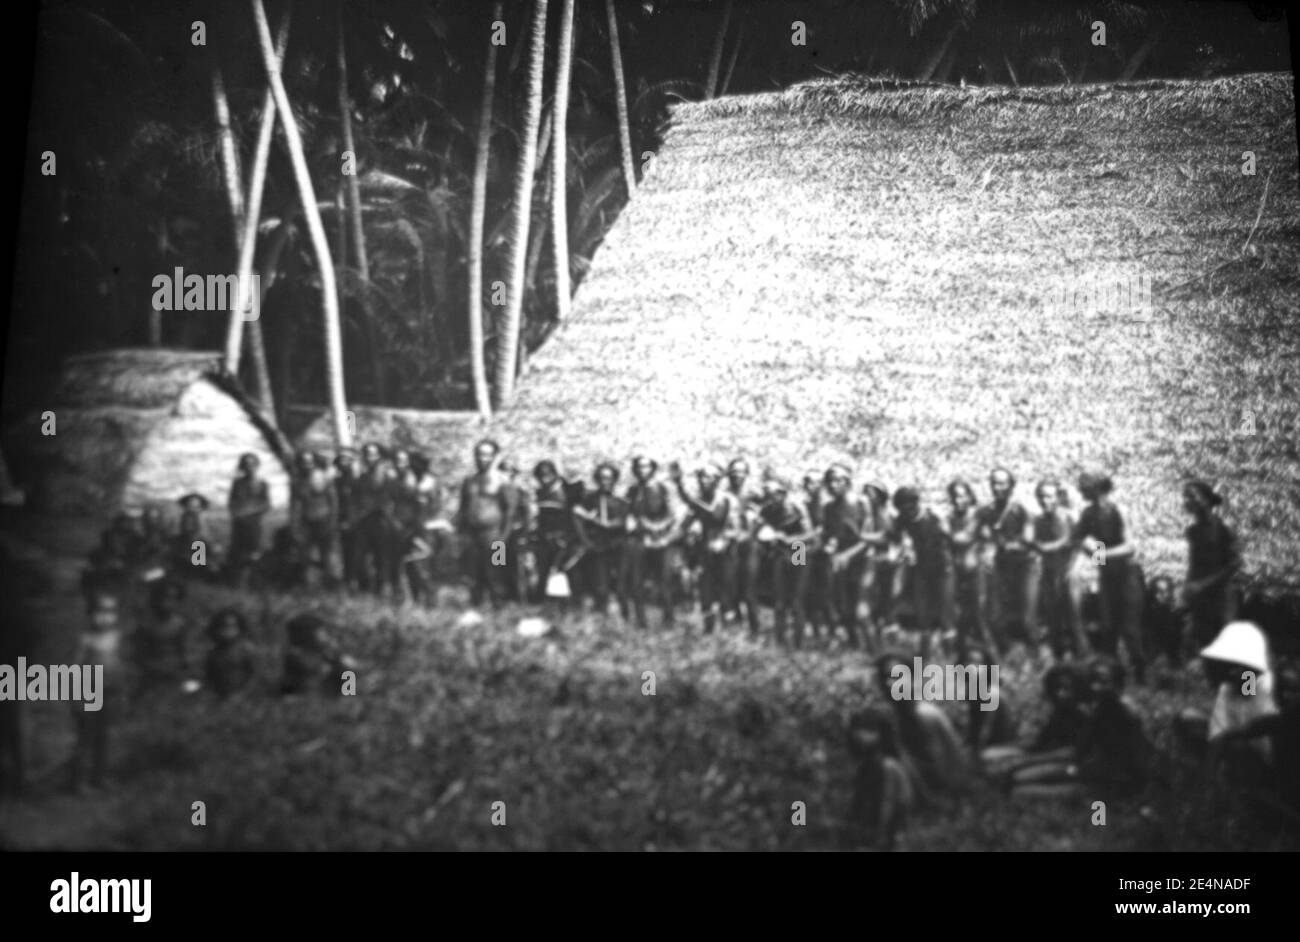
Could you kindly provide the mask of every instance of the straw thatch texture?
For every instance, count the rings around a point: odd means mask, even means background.
[[[65,364],[48,409],[55,414],[56,435],[42,436],[39,416],[28,422],[23,436],[38,472],[35,483],[38,505],[54,512],[79,512],[99,516],[156,503],[174,517],[177,498],[196,490],[213,502],[212,520],[220,533],[226,499],[239,455],[247,451],[259,455],[275,508],[287,508],[289,484],[287,472],[262,427],[227,381],[216,378],[220,360],[217,354],[161,350],[121,350],[70,358]]]
[[[1297,154],[1291,76],[1278,74],[1205,81],[1021,89],[882,86],[851,78],[800,85],[785,92],[683,105],[646,179],[602,246],[568,321],[533,359],[513,409],[495,421],[495,432],[526,461],[549,453],[584,471],[598,456],[624,459],[638,451],[687,460],[743,455],[793,471],[839,458],[892,486],[917,482],[934,501],[954,476],[982,480],[993,464],[1006,464],[1019,476],[1024,500],[1037,479],[1096,467],[1110,472],[1147,566],[1180,573],[1185,563],[1179,481],[1195,474],[1219,482],[1230,496],[1225,516],[1242,531],[1249,572],[1258,585],[1300,584],[1300,515],[1296,442],[1300,340],[1297,329]],[[1064,311],[1051,303],[1065,286],[1138,282],[1151,284],[1153,307],[1144,311]],[[1242,175],[1244,150],[1256,154],[1257,175]]]
[[[373,406],[353,406],[352,411],[357,448],[374,441],[385,447],[397,447],[420,451],[428,456],[432,472],[446,485],[464,471],[464,456],[484,431],[477,412],[398,409]],[[333,425],[329,415],[316,408],[313,418],[295,439],[298,447],[332,453],[334,448]]]

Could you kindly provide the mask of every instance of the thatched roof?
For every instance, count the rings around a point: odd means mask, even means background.
[[[161,408],[173,403],[183,390],[197,380],[220,369],[222,359],[219,353],[153,349],[122,349],[70,357],[65,360],[59,382],[53,395],[52,408]]]
[[[198,490],[219,507],[224,501],[237,455],[248,450],[260,455],[277,505],[287,504],[286,445],[232,378],[222,373],[220,354],[159,349],[123,349],[67,358],[46,410],[54,413],[55,435],[42,434],[43,415],[32,415],[15,441],[27,456],[38,504],[52,510],[110,514],[121,507],[157,503],[168,509],[185,491]]]
[[[401,409],[375,406],[357,405],[351,407],[356,448],[375,441],[383,446],[423,451],[429,458],[431,469],[447,487],[464,468],[466,452],[484,432],[478,413],[465,411]],[[328,413],[321,407],[297,407],[291,411],[290,422],[304,425],[294,438],[297,447],[333,453],[334,449],[333,423]]]
[[[647,177],[603,244],[568,320],[532,360],[514,406],[493,429],[526,460],[549,452],[584,470],[597,457],[625,458],[643,449],[663,458],[743,455],[793,470],[841,458],[894,486],[915,481],[936,501],[951,477],[982,479],[993,464],[1005,463],[1020,476],[1025,500],[1035,480],[1097,467],[1110,472],[1148,568],[1181,573],[1185,559],[1178,483],[1191,475],[1218,481],[1230,497],[1225,514],[1242,532],[1249,572],[1259,585],[1300,584],[1300,461],[1295,444],[1300,397],[1300,332],[1294,329],[1300,256],[1296,139],[1291,75],[1268,74],[1203,81],[1037,88],[890,87],[850,78],[804,84],[783,92],[682,105]],[[1154,290],[1152,311],[1063,313],[1050,304],[1064,285],[1146,279]],[[1244,150],[1256,154],[1257,174],[1242,175]]]

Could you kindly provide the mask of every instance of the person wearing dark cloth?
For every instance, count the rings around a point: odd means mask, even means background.
[[[137,552],[137,545],[129,532],[116,521],[102,531],[99,544],[91,552],[88,559],[88,567],[83,573],[80,586],[88,604],[97,593],[109,593],[123,597],[132,591],[134,570],[133,561]]]
[[[392,469],[376,443],[367,443],[362,450],[362,468],[352,490],[359,563],[363,589],[381,594],[387,586],[395,591],[399,560],[393,556]]]
[[[816,534],[804,503],[791,493],[791,487],[785,479],[775,475],[765,477],[765,500],[759,512],[760,526],[754,538],[764,552],[762,572],[769,575],[773,591],[774,633],[778,643],[786,643],[787,626],[790,632],[789,641],[796,648],[800,646],[806,627],[804,601],[812,552],[809,548]]]
[[[577,539],[573,509],[585,492],[585,484],[579,480],[565,480],[552,460],[544,459],[536,464],[533,470],[535,485],[530,507],[532,542],[537,559],[537,566],[542,595],[546,597],[546,587],[554,574],[563,573],[567,579],[570,564],[574,562]]]
[[[835,622],[831,627],[832,637],[837,627],[844,627],[849,645],[857,647],[863,643],[859,633],[859,605],[867,554],[872,548],[863,538],[870,514],[865,500],[851,489],[850,469],[837,463],[825,471],[824,484],[827,497],[822,508],[822,523],[819,543],[824,560],[829,606]]]
[[[1193,480],[1183,487],[1183,507],[1194,520],[1186,529],[1188,549],[1187,577],[1183,587],[1193,641],[1200,647],[1209,644],[1223,626],[1235,620],[1237,612],[1236,595],[1233,580],[1242,565],[1235,535],[1215,511],[1222,502],[1222,497],[1205,481]]]
[[[645,596],[647,576],[652,578],[659,593],[664,626],[671,628],[674,621],[674,542],[678,522],[667,485],[657,479],[658,463],[648,457],[638,456],[633,459],[632,470],[635,479],[626,492],[632,528],[626,546],[627,593],[639,628],[646,630]]]
[[[623,595],[623,555],[628,536],[630,506],[628,502],[614,493],[619,476],[619,468],[605,461],[596,467],[593,477],[595,488],[578,502],[572,510],[579,542],[583,550],[580,569],[583,594],[591,598],[597,612],[607,613],[612,596],[618,603],[620,610],[626,613],[626,601]]]
[[[853,791],[845,829],[841,838],[842,847],[847,850],[860,847],[883,851],[894,850],[898,831],[904,827],[916,798],[911,779],[901,760],[896,724],[892,715],[886,710],[875,708],[857,712],[848,722],[848,753],[854,761]]]
[[[474,450],[475,472],[463,479],[460,489],[460,501],[456,515],[456,526],[464,541],[463,565],[471,584],[471,600],[474,605],[488,604],[494,606],[504,593],[504,566],[494,565],[494,556],[499,548],[503,550],[516,526],[516,516],[519,502],[514,487],[500,467],[500,447],[494,440],[479,441]]]
[[[246,453],[239,459],[237,475],[231,486],[228,503],[231,520],[231,540],[228,558],[228,567],[233,581],[242,582],[262,557],[262,525],[264,516],[271,509],[267,482],[258,476],[260,462],[255,454]]]
[[[1089,649],[1082,624],[1075,622],[1069,600],[1069,569],[1073,554],[1072,534],[1073,521],[1069,513],[1059,502],[1061,487],[1057,481],[1049,479],[1039,483],[1035,491],[1041,512],[1031,520],[1030,549],[1039,556],[1039,584],[1035,606],[1030,610],[1046,629],[1046,638],[1055,658],[1060,661],[1068,651],[1079,657],[1087,656]]]
[[[356,493],[359,477],[356,451],[350,447],[339,450],[334,462],[335,473],[334,486],[338,509],[338,532],[343,579],[347,589],[354,590],[361,586],[362,574],[361,553],[358,524]]]
[[[227,608],[217,612],[210,621],[206,631],[211,647],[204,660],[204,676],[208,688],[220,698],[224,699],[248,689],[256,679],[258,672],[256,650],[251,640],[248,621],[238,609]]]
[[[890,497],[887,487],[878,481],[864,483],[861,489],[865,512],[861,536],[864,544],[863,563],[859,593],[859,621],[873,633],[876,645],[881,643],[885,626],[891,621],[895,586],[897,575],[897,548],[888,540],[893,517],[889,508]]]
[[[414,544],[422,537],[422,513],[419,475],[413,465],[411,452],[399,447],[393,451],[385,505],[388,515],[386,534],[387,543],[386,556],[398,570],[391,576],[395,591],[400,591],[404,578],[413,599],[420,600],[429,596],[430,584],[423,571],[429,557],[427,543],[418,547]]]
[[[1151,657],[1163,653],[1169,667],[1179,667],[1183,662],[1183,626],[1186,614],[1178,610],[1174,581],[1167,576],[1157,576],[1149,580],[1145,594],[1142,619],[1142,630],[1147,651]]]
[[[355,668],[353,660],[340,651],[330,623],[314,613],[305,612],[294,616],[286,623],[287,640],[280,691],[282,695],[318,694],[328,697],[339,696],[343,690],[343,671]]]
[[[1037,640],[1029,635],[1033,620],[1030,608],[1034,594],[1033,584],[1037,578],[1035,568],[1036,558],[1030,553],[1027,538],[1029,527],[1029,515],[1024,506],[1012,498],[1016,483],[1014,476],[1005,468],[996,468],[989,475],[989,486],[994,500],[979,510],[983,535],[991,546],[993,553],[987,600],[986,623],[999,651],[1005,651],[1017,640],[1032,644]]]
[[[966,742],[974,757],[978,758],[985,750],[1014,744],[1020,733],[1019,725],[1020,719],[1016,699],[1001,682],[1000,673],[996,675],[989,671],[988,700],[974,697],[967,698],[967,711]],[[978,643],[968,643],[963,654],[964,665],[987,669],[992,666],[991,651]],[[983,709],[986,703],[997,704],[994,710]]]
[[[432,472],[428,456],[421,452],[412,452],[410,456],[410,474],[402,499],[409,502],[410,521],[402,558],[402,564],[414,601],[418,603],[433,601],[434,568],[442,545],[442,535],[447,531],[447,524],[442,518],[442,497],[439,482]]]
[[[1073,748],[1078,741],[1088,720],[1087,706],[1090,698],[1086,673],[1075,661],[1052,665],[1044,674],[1042,680],[1043,698],[1048,710],[1048,715],[1031,740],[1022,747],[1009,744],[982,749],[980,756],[983,766],[990,775],[1004,776],[1007,784],[1012,784],[1011,777],[1019,770],[1035,765],[1055,764],[1062,775],[1073,759]]]
[[[806,579],[805,607],[808,620],[815,638],[824,631],[828,636],[834,632],[834,615],[830,606],[830,593],[829,560],[822,550],[821,542],[824,504],[827,498],[823,485],[824,472],[808,471],[803,478],[803,503],[815,534],[808,545],[808,571]]]
[[[1090,663],[1087,674],[1091,707],[1071,753],[1072,762],[1048,761],[1018,769],[1013,778],[1013,794],[1029,797],[1060,797],[1084,792],[1101,800],[1127,797],[1139,792],[1147,781],[1152,747],[1137,712],[1123,696],[1124,672],[1118,660],[1100,655]]]
[[[197,493],[191,493],[179,498],[178,503],[182,510],[180,517],[178,531],[175,541],[175,566],[179,574],[192,574],[197,570],[194,565],[195,543],[207,543],[207,530],[202,515],[210,506],[206,497]]]
[[[929,649],[929,634],[937,628],[945,635],[956,631],[956,621],[954,612],[955,580],[949,535],[941,519],[930,509],[921,507],[919,492],[915,488],[903,487],[894,492],[893,501],[897,514],[890,532],[890,540],[900,544],[906,536],[911,544],[913,557],[910,566],[908,585],[912,601],[916,629],[921,632],[921,653],[924,658]],[[958,636],[959,647],[965,647],[966,639]]]
[[[326,581],[334,579],[335,544],[339,525],[338,495],[327,457],[317,452],[306,452],[299,455],[291,495],[290,523],[296,542],[303,550],[304,572],[312,565],[318,565]]]
[[[1110,651],[1116,651],[1118,641],[1124,640],[1135,677],[1140,684],[1145,678],[1146,655],[1140,629],[1140,596],[1143,590],[1140,573],[1133,560],[1134,547],[1128,541],[1122,514],[1109,498],[1114,487],[1109,476],[1085,472],[1079,479],[1079,490],[1087,504],[1080,514],[1072,535],[1072,544],[1098,567],[1099,585],[1098,599],[1103,642]],[[1074,617],[1082,624],[1082,610],[1076,599],[1071,601],[1075,606]]]
[[[696,471],[698,495],[693,495],[685,488],[683,470],[674,461],[668,470],[679,496],[692,515],[692,527],[697,528],[700,551],[699,597],[704,616],[703,633],[712,633],[721,617],[727,589],[732,583],[735,560],[731,537],[738,528],[739,510],[730,494],[720,486],[723,474],[718,466],[709,464]]]
[[[144,508],[141,519],[140,541],[138,554],[141,565],[147,569],[165,569],[169,561],[170,536],[167,530],[166,522],[161,508],[155,505],[151,505]]]
[[[179,684],[188,677],[191,666],[189,651],[191,628],[190,619],[183,607],[186,594],[185,583],[165,578],[156,581],[151,585],[147,614],[133,635],[132,652],[139,674],[141,690]]]
[[[726,488],[737,507],[737,527],[733,535],[733,545],[736,559],[734,573],[735,583],[729,588],[727,608],[738,617],[743,604],[751,636],[757,636],[760,629],[757,586],[760,577],[761,551],[754,538],[759,508],[764,497],[747,486],[751,468],[744,458],[734,458],[728,466]]]

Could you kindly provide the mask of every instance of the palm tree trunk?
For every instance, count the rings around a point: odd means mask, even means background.
[[[542,188],[539,200],[534,200],[542,206],[543,213],[549,213],[551,206],[551,194],[552,178],[547,160],[551,147],[553,110],[544,107],[537,147],[537,171],[535,176],[540,177]],[[525,278],[525,299],[531,294],[536,283],[537,273],[548,230],[546,226],[534,227],[530,235]],[[527,349],[525,331],[521,331],[521,353]],[[520,366],[518,372],[522,372],[522,360]]]
[[[350,446],[352,438],[346,413],[341,334],[336,282],[328,242],[321,219],[301,139],[281,76],[279,64],[275,54],[262,0],[250,0],[262,57],[277,107],[303,211],[315,253],[322,285],[322,303],[325,333],[326,375],[336,443],[339,447]]]
[[[226,369],[233,375],[238,375],[245,312],[251,308],[252,274],[267,166],[276,117],[275,101],[269,86],[264,95],[258,134],[250,175],[247,206],[243,204],[241,192],[232,199],[232,212],[236,217],[237,283],[242,295],[229,315],[226,350]],[[252,359],[258,403],[267,421],[276,426],[275,399],[270,382],[260,315],[260,297],[258,301],[259,319],[248,321],[250,353]],[[276,47],[277,62],[283,56],[289,32],[291,8],[286,8],[277,32]],[[240,181],[241,177],[231,135],[231,150],[235,181]],[[222,123],[221,106],[218,106],[218,122]],[[222,135],[228,131],[228,116]]]
[[[1019,87],[1018,78],[1013,65],[1008,55],[1004,54],[1004,61],[1011,83],[1013,87]]]
[[[514,210],[507,308],[504,325],[498,344],[496,389],[499,408],[509,405],[514,393],[525,288],[525,266],[532,207],[533,176],[535,171],[537,139],[542,103],[546,20],[548,0],[535,0],[530,49],[529,88],[519,162],[515,179]]]
[[[733,73],[737,62],[738,56],[743,40],[743,26],[738,29],[736,40],[733,45],[727,68],[724,74],[718,94],[725,95],[729,89]]]
[[[348,200],[348,219],[351,230],[351,241],[361,287],[361,304],[370,356],[375,396],[379,403],[387,402],[385,378],[375,322],[375,314],[369,297],[370,275],[362,218],[361,196],[358,177],[355,172],[345,176]],[[354,155],[354,172],[356,150],[352,124],[347,67],[342,0],[337,5],[337,32],[338,100],[344,149]],[[340,265],[346,265],[346,255],[337,259]]]
[[[954,23],[949,29],[940,43],[922,65],[917,74],[916,78],[920,81],[927,81],[931,79],[943,61],[952,43],[961,27],[959,23]]]
[[[632,155],[627,100],[614,0],[606,0],[613,74],[615,86],[616,108],[625,184],[629,200],[635,189],[636,181]]]
[[[571,292],[570,281],[567,206],[567,149],[566,130],[573,43],[573,29],[575,0],[564,0],[561,19],[557,64],[555,100],[553,109],[554,135],[552,162],[552,240],[555,270],[556,292],[556,321],[561,322],[568,320]]]
[[[1134,78],[1161,37],[1162,29],[1158,26],[1153,29],[1128,61],[1119,78],[1120,81],[1130,81]]]
[[[726,0],[721,23],[715,38],[705,85],[705,97],[709,99],[714,98],[717,93],[721,63],[727,30],[730,22],[733,6],[733,0]]]
[[[951,44],[944,58],[942,63],[933,77],[933,81],[944,83],[948,83],[957,55],[957,47]]]
[[[484,339],[482,297],[484,220],[486,211],[486,197],[493,115],[497,48],[489,39],[473,181],[468,256],[469,277],[468,296],[468,320],[470,340],[470,356],[473,391],[478,412],[484,419],[491,416],[491,407],[484,355]],[[492,24],[502,19],[503,12],[502,0],[496,0],[493,6]]]
[[[269,240],[261,266],[261,299],[264,308],[267,295],[279,277],[281,256],[293,233],[292,220],[283,219]],[[277,360],[277,371],[278,381],[275,385],[276,401],[289,403],[291,396],[293,319],[284,316],[281,321],[279,356]]]
[[[531,291],[536,283],[537,274],[548,230],[546,226],[539,226],[534,228],[530,237],[525,279],[525,292]],[[542,176],[542,191],[539,199],[545,213],[549,210],[552,204],[552,186],[553,180],[543,157],[539,162]]]

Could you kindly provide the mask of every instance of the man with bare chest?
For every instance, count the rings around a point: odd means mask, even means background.
[[[514,528],[517,503],[514,488],[500,466],[500,448],[495,441],[485,439],[477,444],[474,450],[475,472],[463,479],[460,491],[460,502],[456,517],[456,525],[464,541],[463,565],[470,581],[472,604],[495,604],[504,592],[504,575],[507,561],[505,557],[508,538]]]

